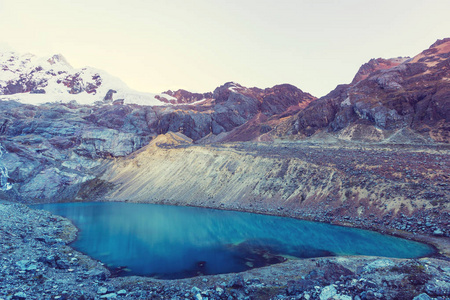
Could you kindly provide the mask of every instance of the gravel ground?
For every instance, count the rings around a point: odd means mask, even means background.
[[[414,259],[410,260],[369,257],[334,257],[298,260],[289,260],[283,263],[236,274],[227,274],[197,277],[179,280],[160,280],[143,277],[115,277],[102,264],[71,248],[68,244],[76,238],[77,229],[67,219],[39,210],[34,210],[20,204],[0,203],[0,300],[7,299],[212,299],[374,299],[450,299],[450,262],[447,257]]]

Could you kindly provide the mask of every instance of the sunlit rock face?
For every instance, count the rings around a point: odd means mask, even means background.
[[[321,131],[336,132],[348,127],[357,127],[361,130],[361,125],[369,125],[384,131],[378,141],[385,139],[402,128],[409,128],[422,136],[429,142],[450,142],[449,130],[450,122],[450,38],[436,41],[429,49],[410,59],[403,58],[387,59],[373,59],[361,67],[351,84],[339,86],[327,95],[310,104],[307,108],[299,112],[296,117],[290,120],[290,125],[283,133],[305,137],[310,136]],[[346,138],[359,139],[351,136]],[[364,136],[358,138],[364,140]]]

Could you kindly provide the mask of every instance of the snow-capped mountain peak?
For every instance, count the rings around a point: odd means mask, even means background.
[[[35,105],[50,102],[69,102],[74,100],[81,104],[91,105],[97,103],[105,104],[117,100],[126,104],[134,104],[154,106],[167,105],[156,98],[157,94],[139,92],[131,89],[120,79],[110,75],[105,71],[90,67],[86,67],[79,69],[72,67],[62,54],[58,54],[48,57],[38,57],[32,54],[21,54],[11,51],[0,52],[0,100],[12,100]]]

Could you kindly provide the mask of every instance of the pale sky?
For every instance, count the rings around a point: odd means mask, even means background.
[[[61,53],[75,67],[93,66],[120,78],[136,90],[154,93],[181,88],[196,92],[208,92],[228,81],[234,81],[248,87],[256,86],[262,88],[284,83],[290,83],[315,96],[323,96],[339,84],[350,82],[360,66],[372,58],[384,57],[413,56],[427,48],[438,39],[450,37],[450,1],[386,0],[338,0],[334,1],[308,0],[140,0],[0,0],[0,44],[6,44],[20,52],[29,52],[40,56]]]

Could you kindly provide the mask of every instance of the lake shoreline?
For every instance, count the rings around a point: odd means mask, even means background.
[[[428,245],[368,230],[279,216],[206,208],[109,201],[111,202],[84,202],[56,203],[32,206],[32,208],[43,209],[67,218],[78,228],[78,237],[73,244],[74,248],[108,265],[114,273],[127,275],[127,271],[117,272],[125,265],[131,275],[157,277],[164,279],[176,279],[193,277],[200,273],[211,275],[232,272],[241,272],[248,269],[280,263],[290,256],[294,259],[339,256],[373,256],[415,259],[425,257],[435,257],[437,253],[435,248]],[[156,260],[143,253],[153,253],[160,258]],[[173,244],[174,240],[184,250]],[[123,245],[134,245],[132,249]],[[143,259],[136,260],[137,256]],[[142,268],[143,264],[149,267]]]
[[[130,203],[153,204],[159,205],[182,206],[213,209],[219,210],[243,212],[265,215],[284,217],[314,222],[325,223],[345,227],[361,229],[377,232],[381,234],[388,235],[414,241],[426,244],[434,249],[436,252],[425,257],[432,257],[442,259],[450,260],[450,238],[446,237],[439,237],[423,234],[417,234],[392,228],[382,227],[377,227],[372,224],[362,223],[358,224],[354,224],[337,219],[339,218],[330,219],[330,215],[326,218],[302,216],[297,214],[292,214],[277,210],[263,211],[256,209],[252,209],[225,207],[218,205],[214,206],[208,205],[194,205],[187,203],[183,204],[178,202],[168,201],[149,201],[145,202],[139,201],[126,201],[110,199],[104,200],[84,201],[72,201],[62,202],[60,203],[75,202],[121,202]],[[35,202],[32,204],[46,204],[50,202]]]
[[[410,259],[388,259],[376,257],[331,257],[289,261],[236,274],[226,274],[205,276],[176,280],[160,280],[144,277],[112,277],[109,271],[100,263],[72,249],[69,244],[75,237],[77,230],[74,225],[67,220],[44,211],[37,211],[20,204],[0,204],[0,214],[10,216],[1,218],[2,237],[1,241],[3,262],[1,272],[2,284],[5,288],[0,293],[0,298],[14,297],[18,299],[25,294],[27,299],[53,299],[58,296],[64,299],[80,299],[81,295],[87,299],[97,299],[111,297],[126,299],[148,298],[161,299],[173,298],[178,299],[229,299],[271,299],[277,297],[292,299],[316,298],[327,293],[337,295],[354,297],[363,293],[375,295],[381,295],[387,299],[394,299],[401,293],[411,296],[419,295],[423,292],[437,296],[447,293],[446,286],[441,286],[450,267],[450,262],[434,258]],[[404,278],[420,277],[417,284],[404,283]],[[404,286],[400,288],[393,286],[383,286],[384,279]]]
[[[439,237],[422,234],[417,234],[392,228],[382,227],[377,227],[369,223],[354,224],[347,222],[328,216],[326,218],[302,216],[297,214],[287,213],[285,211],[273,210],[262,211],[259,209],[255,209],[226,207],[218,205],[214,206],[208,205],[194,205],[187,203],[184,204],[179,202],[167,201],[149,201],[145,202],[141,201],[126,201],[110,199],[106,200],[96,200],[91,202],[117,202],[151,204],[177,206],[183,206],[203,208],[251,213],[265,215],[285,217],[301,220],[323,223],[352,228],[365,229],[365,230],[374,231],[383,234],[410,240],[420,242],[426,244],[435,249],[435,253],[427,257],[445,258],[450,260],[450,238],[444,237]],[[75,201],[77,202],[85,202],[87,201]],[[40,204],[44,204],[47,202],[42,202]]]

